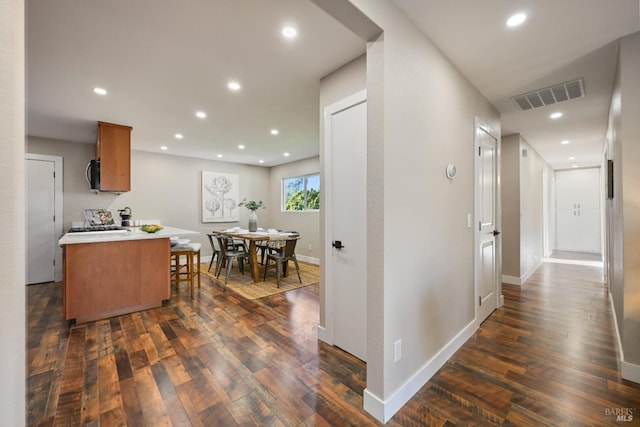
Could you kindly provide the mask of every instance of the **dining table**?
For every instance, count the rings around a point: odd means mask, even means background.
[[[298,233],[271,231],[266,230],[262,231],[251,232],[247,230],[239,229],[232,229],[228,230],[214,230],[213,233],[235,239],[241,239],[249,243],[248,249],[250,260],[251,272],[254,283],[260,282],[260,265],[258,262],[257,251],[259,242],[270,241],[283,241],[289,239],[294,235],[298,236]]]

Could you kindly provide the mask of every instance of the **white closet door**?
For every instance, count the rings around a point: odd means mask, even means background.
[[[601,252],[600,187],[600,168],[591,168],[556,172],[556,249],[565,250],[591,252]]]

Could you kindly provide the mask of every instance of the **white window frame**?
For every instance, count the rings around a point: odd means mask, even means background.
[[[320,177],[320,172],[316,172],[312,173],[287,177],[282,178],[281,189],[281,208],[282,212],[292,213],[309,212],[318,212],[320,209],[308,209],[307,206],[308,201],[307,198],[308,193],[307,188],[308,178],[317,176],[319,181]],[[305,196],[305,208],[302,210],[287,210],[286,207],[287,200],[286,197],[286,190],[285,183],[287,180],[298,179],[303,178],[303,189]],[[321,188],[318,188],[320,195],[321,197]]]

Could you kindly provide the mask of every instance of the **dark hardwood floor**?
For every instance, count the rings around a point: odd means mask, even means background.
[[[362,393],[365,386],[365,363],[317,340],[318,286],[310,286],[253,302],[244,299],[204,275],[202,287],[191,300],[186,285],[178,292],[174,291],[166,307],[75,326],[62,319],[60,284],[27,286],[28,424],[40,426],[113,425],[144,426],[250,426],[355,426],[380,425],[362,409]],[[456,425],[542,425],[557,426],[640,425],[640,385],[620,379],[609,299],[598,267],[546,263],[521,287],[504,284],[505,303],[415,396],[387,424],[391,426]],[[632,409],[632,422],[617,422],[614,414]]]

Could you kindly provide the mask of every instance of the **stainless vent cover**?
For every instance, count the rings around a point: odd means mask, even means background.
[[[564,101],[579,98],[585,96],[584,89],[584,83],[583,78],[575,80],[512,97],[512,100],[519,106],[522,111],[553,104]]]

